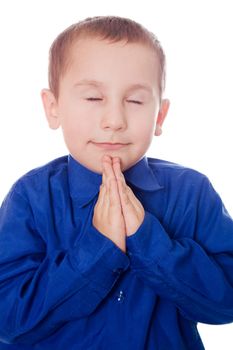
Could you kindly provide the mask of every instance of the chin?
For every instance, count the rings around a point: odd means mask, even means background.
[[[91,171],[92,171],[98,174],[102,175],[103,172],[102,167],[101,165],[95,165],[97,166],[92,167],[94,166],[88,167]]]

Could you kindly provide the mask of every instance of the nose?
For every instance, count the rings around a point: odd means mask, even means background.
[[[113,131],[120,130],[125,130],[127,127],[127,119],[125,113],[124,108],[120,102],[116,103],[112,103],[107,106],[102,116],[101,123],[101,128],[104,129],[115,130]]]

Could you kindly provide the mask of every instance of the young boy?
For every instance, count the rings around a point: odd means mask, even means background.
[[[90,349],[165,350],[204,349],[197,330],[197,322],[219,324],[233,322],[233,223],[218,195],[204,175],[178,165],[145,156],[154,135],[160,136],[170,102],[163,98],[165,74],[165,59],[163,51],[156,37],[136,22],[118,17],[93,17],[70,27],[58,36],[50,49],[49,79],[50,89],[42,90],[42,99],[50,127],[55,129],[61,126],[66,144],[70,154],[28,173],[15,183],[2,205],[0,219],[0,349],[73,350]]]

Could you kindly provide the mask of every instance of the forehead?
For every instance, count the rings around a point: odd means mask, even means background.
[[[156,53],[154,49],[145,44],[137,42],[135,43],[129,43],[125,41],[111,42],[110,41],[97,38],[80,38],[72,43],[69,52],[69,59],[73,62],[77,60],[82,61],[82,59],[89,60],[98,60],[98,58],[103,58],[103,56],[107,57],[109,61],[115,61],[118,59],[126,59],[131,61],[131,63],[139,61],[141,59],[147,57],[148,61],[143,63],[148,65],[152,62],[158,64],[158,58]],[[99,63],[101,64],[101,60]],[[137,56],[134,55],[137,54]]]
[[[157,55],[155,50],[141,43],[128,43],[124,41],[116,42],[113,43],[106,40],[102,40],[97,38],[82,38],[75,41],[72,45],[69,51],[68,58],[67,72],[70,76],[77,77],[84,80],[101,80],[101,78],[107,78],[112,81],[125,80],[133,80],[139,84],[144,80],[145,83],[152,83],[158,80],[159,64]]]

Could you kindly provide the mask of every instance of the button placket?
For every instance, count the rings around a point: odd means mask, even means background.
[[[120,290],[117,296],[117,300],[120,304],[121,303],[124,301],[125,296],[123,291],[121,290]]]

